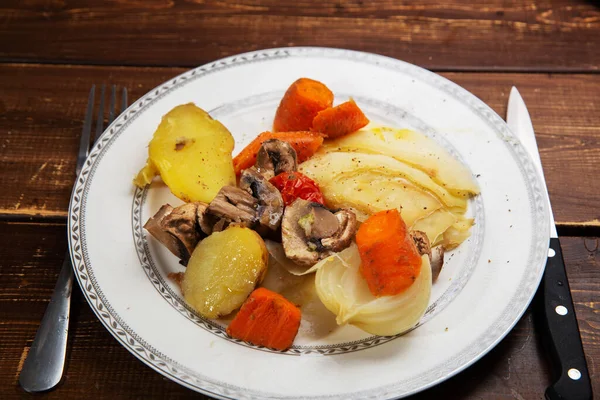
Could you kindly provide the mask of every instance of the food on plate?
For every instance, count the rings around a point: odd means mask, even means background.
[[[221,232],[214,233],[199,243],[189,259],[181,285],[186,302],[202,315],[208,318],[215,318],[227,315],[241,306],[248,296],[263,279],[267,270],[268,253],[263,240],[255,231],[242,227],[232,226]]]
[[[282,242],[286,257],[299,265],[309,268],[318,261],[330,255],[334,252],[340,251],[349,246],[356,232],[356,217],[352,211],[342,209],[334,213],[320,204],[297,198],[291,205],[285,208],[282,224]]]
[[[326,197],[331,197],[335,200],[340,194],[335,185],[343,181],[345,187],[354,183],[359,184],[366,184],[363,190],[366,194],[361,194],[353,189],[353,193],[364,198],[364,203],[376,209],[381,199],[367,197],[366,192],[377,197],[377,191],[369,192],[369,183],[378,179],[383,179],[391,184],[397,182],[408,181],[421,188],[427,190],[428,194],[434,196],[442,206],[461,211],[467,210],[467,196],[454,196],[442,185],[437,184],[428,174],[419,169],[385,155],[377,154],[341,152],[329,152],[315,156],[299,166],[300,171],[316,181]],[[336,190],[328,194],[330,187],[336,188]],[[363,175],[367,175],[365,179],[361,179]]]
[[[435,141],[421,133],[415,132],[408,129],[398,129],[386,127],[376,127],[369,129],[364,129],[325,144],[327,151],[341,151],[355,153],[366,153],[386,155],[423,171],[434,181],[443,186],[453,195],[465,197],[469,195],[479,194],[479,189],[469,170],[454,156]]]
[[[334,96],[330,89],[322,83],[308,78],[300,78],[291,85],[285,93],[277,109],[274,120],[273,127],[274,131],[278,132],[301,131],[308,131],[312,126],[313,121],[319,112],[332,106],[334,98]]]
[[[294,170],[293,172],[283,172],[270,179],[270,181],[280,192],[286,206],[290,205],[298,198],[322,204],[324,204],[324,198],[317,184],[311,179],[299,172]]]
[[[300,326],[301,312],[296,306],[279,294],[264,288],[258,288],[251,293],[227,328],[227,333],[232,337],[246,341],[256,345],[283,351],[291,346]]]
[[[145,166],[135,178],[134,183],[141,187],[149,184],[155,175],[159,174],[174,195],[186,202],[195,201],[210,202],[222,186],[234,184],[235,180],[231,154],[234,147],[234,140],[230,132],[219,121],[215,120],[206,112],[192,103],[175,107],[163,117],[149,145],[148,152],[149,156]]]
[[[198,213],[206,209],[206,205],[198,202],[196,203],[187,203],[174,208],[169,204],[163,205],[156,214],[147,221],[144,227],[148,232],[164,245],[176,256],[181,259],[182,263],[186,264],[200,239],[200,234],[196,228]]]
[[[354,245],[319,262],[316,274],[315,282],[318,295],[325,306],[336,315],[336,320],[339,325],[352,324],[371,334],[387,336],[398,334],[414,327],[426,310],[429,300],[432,285],[430,264],[427,255],[422,256],[421,271],[411,286],[401,293],[393,296],[383,296],[377,297],[372,294],[367,283],[360,273],[361,259],[357,246]]]
[[[338,138],[359,130],[367,125],[369,121],[357,104],[352,99],[335,107],[328,108],[319,112],[313,121],[311,130],[318,132],[331,139]]]
[[[367,284],[372,294],[377,297],[385,295],[390,296],[400,294],[413,284],[421,272],[421,256],[398,210],[394,209],[380,212],[373,215],[361,225],[356,235],[356,243],[358,247],[361,260],[360,272]]]
[[[259,151],[263,143],[271,139],[277,139],[288,143],[295,149],[297,156],[297,162],[302,162],[308,159],[315,154],[315,153],[323,143],[324,139],[320,134],[314,132],[302,131],[297,132],[264,132],[260,134],[233,159],[234,169],[238,176],[242,171],[255,165]]]
[[[314,180],[320,188],[329,207],[347,208],[355,212],[359,221],[364,222],[369,216],[378,212],[395,208],[401,211],[403,219],[411,230],[418,230],[426,233],[433,246],[443,244],[446,249],[454,248],[468,238],[473,220],[465,216],[469,198],[480,192],[474,179],[465,166],[455,159],[442,147],[426,136],[412,131],[377,128],[366,128],[342,138],[327,142],[316,155],[299,166],[300,171]]]
[[[334,106],[334,94],[322,83],[302,77],[289,87],[276,112],[273,132],[262,132],[232,160],[233,139],[225,127],[193,104],[178,106],[165,115],[150,144],[148,163],[135,180],[141,186],[159,174],[175,195],[186,202],[180,206],[163,205],[143,226],[187,267],[184,274],[169,274],[178,279],[186,302],[205,318],[219,318],[235,313],[226,331],[231,337],[280,351],[290,348],[301,326],[310,325],[312,330],[326,337],[337,325],[351,324],[373,335],[396,335],[416,327],[428,306],[432,286],[442,271],[445,253],[468,239],[474,220],[467,215],[470,198],[479,194],[479,188],[468,168],[431,138],[411,130],[373,126],[353,99]]]

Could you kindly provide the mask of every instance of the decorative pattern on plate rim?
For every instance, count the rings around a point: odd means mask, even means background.
[[[451,284],[438,299],[428,307],[419,323],[413,328],[397,335],[385,337],[373,336],[354,341],[325,345],[295,345],[287,351],[277,351],[254,345],[228,336],[223,326],[200,315],[181,298],[166,281],[155,262],[150,251],[146,234],[142,225],[148,216],[144,217],[142,211],[149,189],[148,185],[143,189],[136,188],[132,203],[132,229],[136,251],[142,267],[153,286],[169,304],[187,319],[211,333],[226,340],[259,350],[281,354],[297,355],[306,354],[334,355],[362,350],[389,342],[422,325],[447,306],[468,281],[478,261],[483,243],[484,221],[483,201],[481,195],[470,201],[474,213],[476,224],[472,229],[472,235],[468,240],[472,246],[469,257],[453,280]],[[440,144],[456,158],[463,161],[462,157],[454,147],[431,127],[423,121],[396,106],[372,98],[355,96],[354,98],[361,103],[400,117],[409,126],[430,137]],[[250,106],[254,106],[279,100],[282,92],[270,92],[256,95],[222,105],[209,113],[218,119]],[[350,95],[339,94],[342,99]]]
[[[456,98],[468,106],[486,122],[506,144],[523,175],[527,178],[528,200],[533,212],[532,218],[534,235],[527,262],[531,267],[527,269],[517,289],[516,294],[506,306],[500,317],[475,342],[450,359],[445,360],[436,367],[418,376],[372,390],[319,397],[325,399],[375,399],[404,397],[430,387],[459,372],[479,359],[501,340],[514,326],[530,302],[541,279],[546,260],[549,233],[547,195],[542,188],[540,177],[525,150],[510,131],[503,120],[483,102],[456,84],[436,74],[408,63],[383,56],[349,50],[322,48],[299,47],[251,52],[217,61],[184,73],[154,89],[133,104],[110,125],[94,146],[75,183],[69,207],[69,245],[75,275],[90,306],[107,329],[120,343],[139,359],[158,372],[189,388],[222,399],[247,399],[256,398],[279,399],[307,399],[303,397],[283,396],[246,389],[209,378],[188,370],[149,345],[137,333],[133,332],[111,306],[97,283],[87,249],[85,229],[85,213],[87,197],[94,173],[103,156],[128,124],[147,106],[188,81],[228,68],[247,63],[261,62],[271,59],[291,57],[316,57],[335,58],[367,63],[402,73],[408,73]]]

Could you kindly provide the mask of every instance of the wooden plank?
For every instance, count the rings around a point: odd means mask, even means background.
[[[0,215],[14,219],[38,215],[56,220],[65,219],[72,183],[79,137],[89,89],[93,83],[112,82],[129,88],[132,100],[164,81],[184,71],[183,69],[164,68],[59,66],[10,64],[0,66],[0,159],[2,163],[0,174]],[[595,179],[600,158],[600,104],[596,98],[600,90],[600,75],[465,73],[444,73],[445,76],[463,86],[482,99],[501,115],[505,115],[507,98],[512,85],[518,86],[529,107],[537,133],[543,162],[556,218],[561,227],[600,228],[600,182]]]
[[[319,1],[299,0],[294,1],[262,0],[241,2],[233,0],[173,1],[138,1],[120,0],[108,2],[102,0],[44,1],[4,0],[0,6],[0,60],[12,61],[130,65],[183,66],[193,67],[226,56],[257,49],[291,46],[321,46],[347,48],[378,53],[398,58],[433,69],[485,69],[555,71],[563,70],[598,71],[600,64],[600,12],[591,1],[579,0],[533,0],[526,2],[514,0],[478,0],[466,2],[458,0],[403,2],[384,0],[376,2],[357,0],[348,1],[328,0]]]
[[[21,399],[27,397],[18,386],[18,374],[52,292],[67,244],[64,224],[15,223],[0,222],[0,234],[5,243],[0,249],[0,362],[0,399]],[[144,365],[114,340],[97,319],[77,288],[73,294],[69,351],[65,380],[58,389],[44,395],[49,399],[77,399],[87,397],[102,399],[157,398],[204,398],[162,377]],[[496,399],[541,398],[545,387],[552,382],[530,309],[508,336],[491,352],[469,369],[448,381],[416,397],[417,399],[434,398],[469,399],[492,398]],[[565,237],[561,239],[578,318],[595,392],[600,394],[600,382],[597,361],[600,357],[600,304],[597,300],[600,293],[600,255],[598,238]]]

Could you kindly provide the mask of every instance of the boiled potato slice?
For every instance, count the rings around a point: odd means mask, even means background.
[[[241,227],[233,226],[221,232],[214,233],[202,241],[195,249],[188,263],[182,282],[182,288],[186,302],[202,315],[207,318],[216,318],[227,315],[239,308],[253,290],[263,279],[267,270],[268,253],[262,238],[253,230]]]
[[[459,196],[466,193],[471,194],[479,194],[479,188],[468,168],[461,163],[439,144],[425,135],[406,129],[396,129],[384,127],[376,127],[368,129],[363,129],[333,141],[328,141],[325,146],[325,151],[343,151],[380,154],[389,156],[406,163],[424,172],[437,183],[443,186],[453,194]]]
[[[193,103],[177,106],[164,116],[149,145],[149,157],[146,165],[139,173],[134,182],[138,186],[142,187],[150,183],[155,174],[159,174],[174,195],[187,202],[194,201],[211,202],[221,188],[226,185],[235,185],[235,175],[233,167],[231,154],[234,147],[234,140],[227,128]]]

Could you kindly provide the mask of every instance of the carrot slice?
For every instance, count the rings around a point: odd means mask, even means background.
[[[374,296],[395,295],[402,292],[412,285],[420,273],[422,261],[417,249],[398,210],[394,209],[379,212],[368,218],[360,227],[356,235],[356,239],[361,259],[360,272],[366,281],[371,292]]]
[[[226,332],[232,337],[246,341],[256,345],[263,346],[282,351],[287,349],[291,346],[299,328],[301,317],[301,312],[297,307],[282,296],[265,288],[258,288],[252,292],[228,327]]]
[[[273,127],[274,131],[302,131],[310,129],[314,119],[318,112],[332,106],[334,95],[323,83],[307,78],[300,78],[293,83],[287,90],[280,103],[275,116]]]
[[[255,164],[258,151],[264,141],[271,139],[277,139],[288,142],[296,151],[298,162],[303,162],[312,156],[323,143],[323,138],[319,133],[305,131],[303,132],[264,132],[259,135],[236,156],[233,161],[235,173],[239,175],[241,171],[250,167]]]
[[[328,138],[335,138],[343,136],[360,129],[367,125],[369,121],[355,102],[352,99],[335,107],[326,109],[319,112],[313,121],[311,130],[321,133]]]

